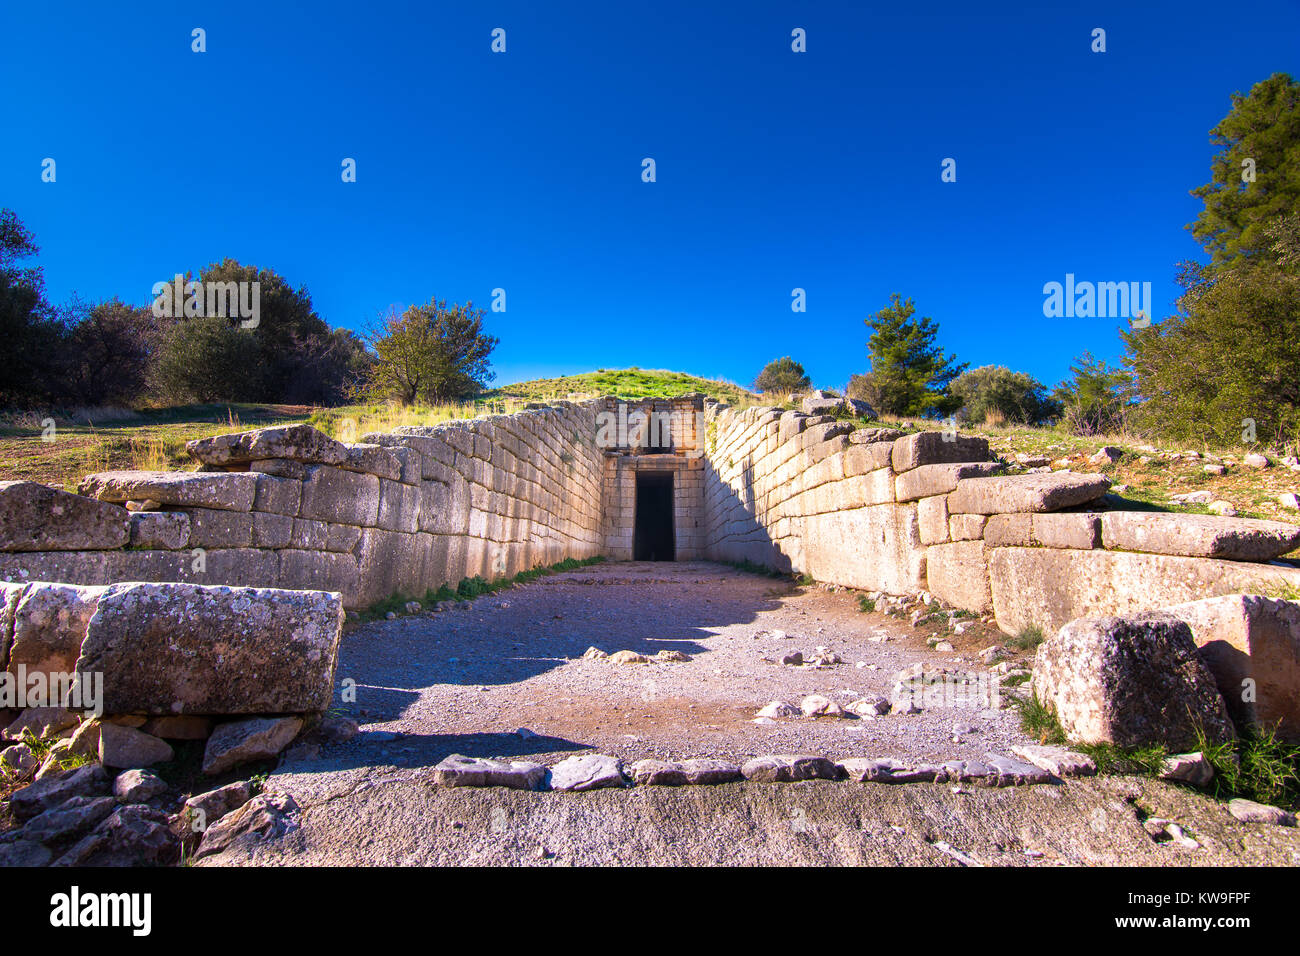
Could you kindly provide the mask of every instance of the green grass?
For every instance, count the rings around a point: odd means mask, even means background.
[[[588,396],[610,395],[627,399],[652,398],[670,398],[696,392],[733,405],[748,405],[758,402],[758,395],[732,382],[663,370],[646,370],[634,367],[620,370],[602,369],[592,372],[555,378],[533,380],[500,387],[484,394],[483,400],[508,399],[535,401],[565,400],[569,395]]]
[[[505,577],[490,581],[478,576],[464,578],[454,587],[445,584],[436,589],[428,589],[423,596],[413,597],[396,593],[358,612],[362,621],[371,621],[385,618],[388,613],[405,614],[405,604],[413,600],[420,602],[424,610],[444,601],[467,601],[545,576],[599,563],[605,560],[604,555],[585,559],[568,558],[553,565],[540,567],[524,571],[512,577]]]
[[[1234,742],[1215,744],[1208,741],[1203,732],[1198,732],[1197,748],[1203,752],[1215,769],[1215,776],[1211,784],[1214,794],[1221,799],[1241,797],[1294,810],[1300,807],[1300,747],[1293,747],[1278,739],[1275,727],[1250,728]]]
[[[1019,651],[1032,651],[1042,644],[1046,638],[1043,629],[1036,625],[1031,625],[1024,628],[1017,634],[1009,638],[1006,642],[1007,646]]]
[[[859,609],[863,612],[873,612],[876,608],[876,601],[868,596],[864,594],[858,596]]]

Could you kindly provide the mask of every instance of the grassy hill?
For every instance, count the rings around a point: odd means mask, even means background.
[[[525,401],[549,401],[565,399],[571,396],[590,397],[609,395],[630,399],[641,398],[669,398],[695,392],[733,404],[750,404],[758,400],[758,396],[736,384],[723,380],[703,378],[683,373],[664,370],[646,370],[635,368],[618,370],[603,369],[593,372],[548,379],[538,379],[506,386],[490,391],[483,396],[485,400],[513,399]]]

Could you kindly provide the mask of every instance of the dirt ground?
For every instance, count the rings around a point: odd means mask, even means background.
[[[874,756],[925,759],[975,759],[1023,741],[1015,709],[929,708],[917,715],[871,719],[785,718],[763,726],[753,722],[759,708],[776,699],[797,707],[804,696],[819,693],[844,706],[868,694],[888,696],[898,671],[915,662],[988,674],[975,655],[997,638],[986,633],[953,638],[955,651],[938,654],[925,644],[931,630],[911,628],[905,620],[860,611],[854,593],[831,592],[709,563],[620,563],[597,565],[544,578],[473,602],[469,608],[366,624],[344,637],[338,675],[357,682],[356,704],[344,709],[369,732],[398,733],[401,738],[371,749],[364,733],[356,746],[397,766],[432,765],[449,754],[524,757],[549,763],[587,747],[628,759],[714,757],[738,760],[769,753],[815,753],[833,757]],[[626,649],[650,657],[662,650],[677,650],[691,659],[682,663],[619,664],[581,659],[592,646],[611,654]],[[782,657],[796,650],[809,658],[820,646],[838,654],[845,663],[820,667],[781,665]],[[538,737],[518,736],[521,727]]]

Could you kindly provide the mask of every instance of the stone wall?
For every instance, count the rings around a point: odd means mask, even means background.
[[[594,442],[597,403],[559,404],[555,407],[363,436],[361,444],[340,443],[307,426],[262,429],[189,443],[189,452],[201,463],[199,472],[110,472],[87,476],[75,496],[30,482],[0,482],[0,580],[21,582],[40,580],[96,585],[125,581],[164,581],[338,591],[347,607],[362,607],[395,593],[412,596],[469,577],[499,578],[541,565],[598,555],[603,547],[600,509],[603,460]]]

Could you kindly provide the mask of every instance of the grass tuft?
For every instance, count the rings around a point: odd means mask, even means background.
[[[1009,638],[1006,643],[1008,647],[1022,651],[1033,651],[1046,640],[1043,629],[1037,625],[1031,625],[1024,628],[1016,635]]]

